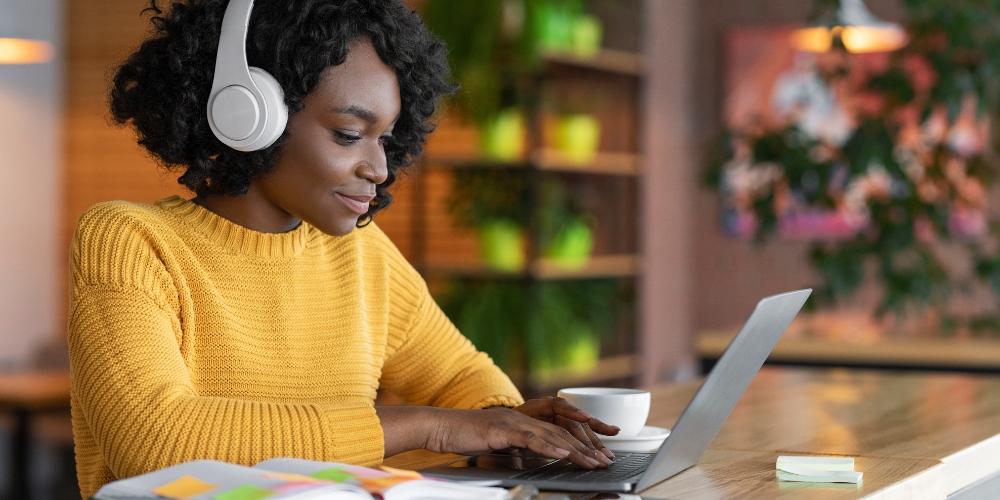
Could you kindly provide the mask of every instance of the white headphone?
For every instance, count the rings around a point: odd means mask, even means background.
[[[231,0],[224,15],[212,88],[207,108],[208,122],[215,136],[225,144],[234,149],[247,152],[263,149],[274,143],[284,131],[288,117],[288,110],[285,104],[283,91],[274,77],[258,67],[248,67],[246,55],[246,41],[253,0]]]

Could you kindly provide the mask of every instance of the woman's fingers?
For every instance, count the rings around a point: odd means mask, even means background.
[[[554,423],[555,424],[565,429],[577,440],[583,444],[589,449],[596,452],[600,447],[595,446],[590,437],[584,429],[585,424],[581,424],[578,422],[561,417],[556,417]]]
[[[570,445],[573,452],[568,458],[576,463],[580,464],[580,459],[584,460],[595,467],[605,467],[612,462],[604,455],[591,446],[584,433],[582,434],[583,440],[579,439],[569,430],[554,424],[543,423],[539,423],[548,437],[553,440],[560,440]],[[578,458],[576,454],[580,454]]]
[[[523,406],[531,405],[531,409],[540,415],[528,415],[533,417],[552,422],[557,417],[564,417],[585,424],[595,431],[608,436],[613,436],[621,430],[616,426],[607,424],[595,418],[588,412],[580,409],[574,406],[568,401],[562,398],[546,397],[548,398],[535,399],[530,401]]]
[[[589,426],[563,417],[556,417],[555,424],[567,429],[575,438],[592,450],[599,452],[596,458],[600,461],[610,464],[610,460],[615,458],[614,454],[609,451]]]
[[[595,418],[594,418],[587,422],[588,427],[597,433],[608,436],[612,436],[616,435],[620,432],[620,428],[616,426],[607,424]]]
[[[602,442],[596,434],[588,424],[582,424],[583,429],[587,434],[590,440],[594,447],[598,449],[601,453],[609,459],[613,460],[615,456]]]
[[[571,435],[567,430],[549,423],[522,417],[514,428],[510,437],[509,446],[525,448],[552,458],[564,458],[583,468],[590,469],[607,466],[610,462],[603,455],[592,450]]]

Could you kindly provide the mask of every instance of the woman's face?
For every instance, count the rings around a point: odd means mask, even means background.
[[[376,192],[376,185],[386,181],[387,169],[384,141],[391,133],[401,107],[399,86],[393,69],[381,61],[369,40],[363,39],[353,44],[344,63],[327,69],[316,88],[305,97],[303,109],[290,118],[287,128],[289,137],[277,155],[275,167],[271,172],[255,181],[253,187],[276,208],[310,224],[327,234],[338,236],[346,235],[353,230],[359,217],[366,212]]]

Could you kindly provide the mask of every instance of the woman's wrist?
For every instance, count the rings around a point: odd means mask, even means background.
[[[378,417],[379,423],[382,427],[382,435],[385,446],[385,456],[389,457],[407,451],[423,448],[428,436],[431,418],[427,414],[426,407],[418,406],[375,406],[375,413]]]
[[[376,406],[375,410],[380,422],[383,432],[385,450],[384,455],[387,457],[411,450],[427,448],[430,438],[436,431],[437,424],[434,415],[436,408],[419,406]]]

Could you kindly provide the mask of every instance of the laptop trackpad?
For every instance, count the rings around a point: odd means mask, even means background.
[[[466,457],[457,461],[427,469],[421,470],[423,474],[441,477],[461,477],[485,479],[503,479],[523,471],[531,470],[558,462],[558,460],[545,457],[526,450],[501,450],[488,454]]]

